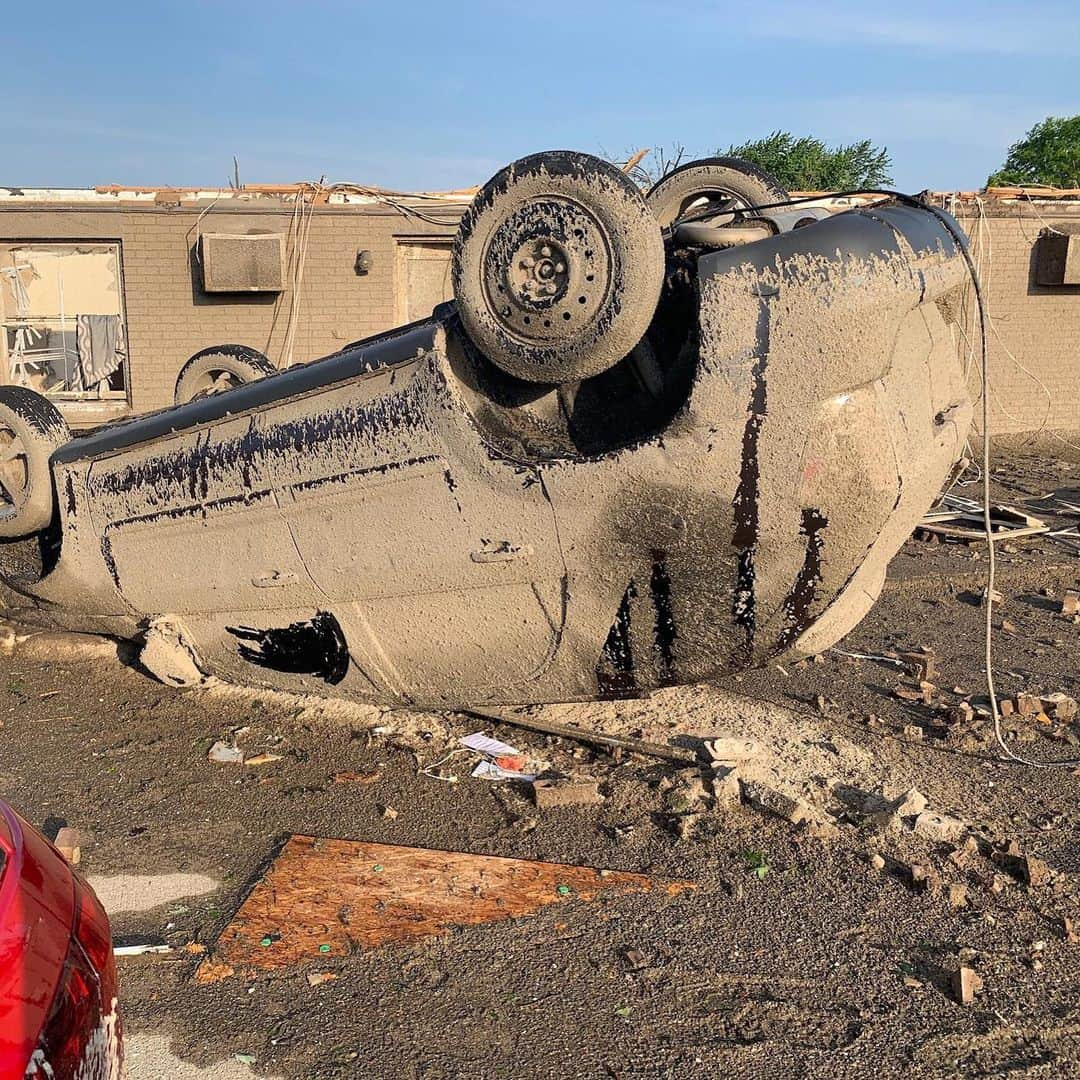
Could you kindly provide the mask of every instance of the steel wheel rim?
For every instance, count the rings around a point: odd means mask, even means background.
[[[718,224],[727,224],[734,220],[736,212],[747,209],[751,205],[741,196],[727,188],[719,185],[688,194],[678,203],[678,210],[672,220],[675,225],[692,213],[695,218],[706,217],[714,220],[721,215],[725,215],[724,220],[714,222]]]
[[[235,388],[243,384],[243,380],[233,372],[223,369],[212,369],[199,376],[194,388],[194,392],[192,400],[215,395]]]
[[[492,234],[483,256],[483,289],[488,310],[503,330],[525,346],[554,346],[585,331],[599,316],[614,284],[614,257],[607,231],[596,215],[578,201],[562,195],[551,195],[542,203],[529,205],[511,216]],[[537,219],[549,224],[542,228],[535,227]]]
[[[17,513],[25,500],[30,481],[29,468],[29,457],[22,438],[15,430],[6,426],[0,426],[0,501],[0,517],[9,518]]]

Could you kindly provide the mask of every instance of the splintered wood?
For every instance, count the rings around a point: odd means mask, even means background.
[[[653,879],[645,875],[542,862],[304,836],[292,836],[247,898],[195,975],[199,983],[215,982],[236,972],[274,970],[309,961],[337,958],[365,949],[442,934],[453,927],[495,922],[533,914],[545,905],[575,898],[590,900],[602,892],[616,894],[657,890],[671,896],[695,886],[690,881]]]

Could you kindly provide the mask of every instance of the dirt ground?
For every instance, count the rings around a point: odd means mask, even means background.
[[[209,689],[169,690],[100,645],[46,648],[32,638],[0,660],[0,795],[46,832],[65,821],[83,831],[82,871],[115,889],[117,875],[182,875],[172,898],[140,912],[112,900],[115,936],[165,939],[175,952],[120,960],[125,1024],[132,1042],[170,1039],[171,1055],[197,1068],[229,1063],[227,1074],[325,1078],[576,1077],[1080,1077],[1080,944],[1069,940],[1068,918],[1080,932],[1080,769],[1042,770],[1000,760],[986,719],[946,725],[940,706],[981,698],[983,548],[911,542],[895,561],[881,602],[838,648],[867,655],[930,646],[939,658],[932,704],[900,700],[893,689],[917,684],[894,663],[839,655],[627,702],[552,707],[539,712],[548,719],[665,740],[688,735],[749,734],[761,743],[760,776],[809,804],[819,823],[798,825],[742,802],[683,799],[697,773],[643,757],[612,755],[505,726],[488,730],[571,775],[599,780],[602,805],[538,812],[525,787],[468,778],[471,761],[457,756],[435,770],[460,779],[448,784],[421,772],[479,724],[462,717],[328,708],[301,699]],[[292,832],[556,861],[694,879],[698,888],[671,898],[657,893],[552,903],[530,918],[462,929],[420,944],[390,946],[272,975],[196,985],[186,943],[213,943],[284,837]],[[1000,613],[994,651],[999,693],[1080,693],[1080,626],[1057,613],[1064,589],[1080,587],[1080,557],[1038,537],[999,546]],[[977,851],[915,835],[907,822],[885,829],[865,811],[874,794],[896,796],[914,784],[936,810],[966,821]],[[996,494],[1011,500],[1069,489],[1080,502],[1080,463],[1013,453],[995,472]],[[1008,718],[1019,750],[1040,760],[1076,756],[1080,722],[1058,726]],[[1049,881],[1030,884],[989,857],[1009,840],[1049,865]],[[217,739],[281,756],[262,767],[214,764],[206,752]],[[977,971],[985,985],[969,1006],[955,1001],[949,974],[961,962]],[[949,885],[966,884],[966,906],[950,906]],[[140,1065],[134,1080],[181,1073]],[[913,864],[931,871],[928,889],[911,880]],[[311,987],[310,971],[334,971],[336,980]],[[337,782],[343,772],[367,782]]]

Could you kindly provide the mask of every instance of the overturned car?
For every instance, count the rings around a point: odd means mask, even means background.
[[[967,281],[960,229],[942,211],[896,200],[834,214],[793,204],[771,178],[734,159],[710,159],[677,169],[644,196],[618,169],[587,155],[551,151],[510,164],[482,188],[460,225],[452,263],[455,299],[421,321],[248,384],[72,439],[51,404],[24,388],[0,387],[0,536],[39,539],[39,569],[4,576],[19,619],[127,638],[156,633],[181,648],[197,670],[234,681],[377,702],[440,705],[542,702],[640,693],[761,664],[783,653],[814,653],[834,643],[860,620],[880,592],[887,564],[930,504],[963,446],[971,416],[952,321]]]

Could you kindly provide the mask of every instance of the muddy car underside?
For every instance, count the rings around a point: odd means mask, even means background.
[[[580,156],[535,155],[492,178],[463,222],[455,255],[456,300],[426,320],[261,380],[69,441],[51,433],[48,523],[41,528],[42,574],[8,579],[28,617],[75,629],[135,638],[148,631],[184,652],[198,669],[230,680],[377,701],[449,705],[567,700],[647,691],[829,647],[859,621],[879,593],[887,564],[930,504],[963,445],[971,419],[952,319],[966,276],[958,232],[941,212],[896,203],[836,214],[751,210],[770,190],[702,210],[715,188],[679,190],[678,208],[644,199],[614,170]]]

